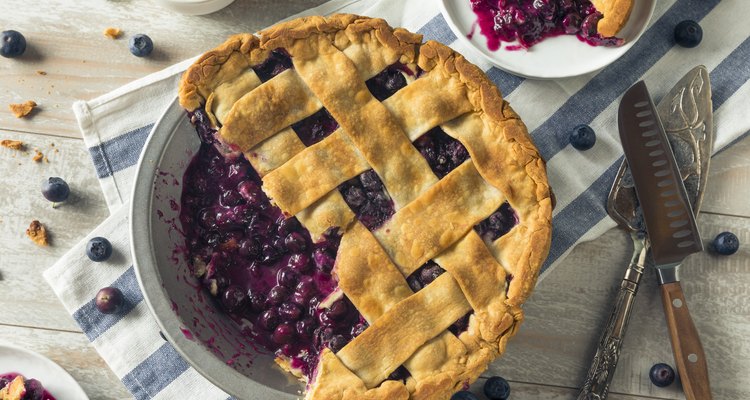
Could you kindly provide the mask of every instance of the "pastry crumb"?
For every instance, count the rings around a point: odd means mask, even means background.
[[[107,37],[111,39],[118,39],[122,34],[122,30],[118,28],[113,27],[109,27],[104,30],[103,34]]]
[[[47,75],[47,72],[42,70],[38,70],[35,72],[39,75]]]
[[[33,220],[29,227],[26,231],[26,235],[35,243],[40,246],[45,246],[49,245],[47,232],[45,227],[37,220]]]
[[[18,118],[22,118],[28,116],[37,105],[34,101],[30,100],[23,103],[15,104],[9,104],[9,108],[14,115]]]
[[[38,150],[39,149],[35,149],[33,150],[37,153],[33,156],[32,160],[35,162],[40,162],[45,158],[43,153]]]
[[[1,141],[0,142],[0,146],[8,148],[14,150],[21,151],[23,150],[25,145],[22,141],[5,139]]]

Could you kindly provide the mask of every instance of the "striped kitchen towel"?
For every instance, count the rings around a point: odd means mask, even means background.
[[[302,14],[324,14],[344,12],[383,17],[393,26],[401,26],[452,46],[486,71],[524,121],[547,163],[550,182],[556,193],[557,206],[554,211],[552,248],[542,274],[542,278],[578,243],[594,239],[616,225],[606,214],[605,199],[622,158],[616,126],[616,111],[620,94],[637,80],[645,79],[656,99],[667,92],[680,76],[696,65],[703,64],[709,69],[712,83],[717,152],[743,137],[750,131],[750,119],[744,114],[750,99],[750,26],[743,21],[750,12],[750,2],[709,0],[658,0],[652,22],[640,40],[620,59],[598,72],[570,79],[542,81],[519,78],[492,67],[465,47],[448,27],[435,1],[411,0],[335,0]],[[212,385],[191,368],[159,334],[158,326],[150,314],[138,286],[129,252],[127,203],[138,157],[154,123],[174,97],[180,73],[194,60],[188,60],[92,100],[75,103],[74,110],[112,215],[45,273],[45,277],[94,346],[136,399],[226,399],[228,395]],[[703,44],[694,49],[675,47],[670,35],[676,23],[686,19],[699,20],[704,30]],[[104,315],[95,311],[93,299],[98,289],[105,286],[116,286],[122,290],[127,300],[124,312],[117,315]],[[89,273],[93,267],[88,259],[81,257],[86,241],[93,236],[108,237],[117,251],[110,261],[96,266],[96,274]],[[577,124],[589,124],[597,133],[597,145],[583,153],[568,146],[567,133]]]

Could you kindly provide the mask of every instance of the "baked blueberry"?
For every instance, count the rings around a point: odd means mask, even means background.
[[[14,58],[23,54],[26,49],[26,41],[24,36],[20,32],[13,30],[2,31],[1,38],[0,55],[7,58]]]
[[[486,381],[483,388],[484,393],[489,400],[507,400],[510,395],[510,386],[508,382],[504,378],[497,376],[493,376]]]
[[[467,391],[460,391],[458,392],[457,392],[451,396],[450,400],[479,400],[479,399],[476,395],[471,392]]]
[[[118,288],[112,287],[107,287],[100,289],[95,298],[95,305],[99,311],[105,314],[111,314],[118,313],[121,309],[124,302],[124,297],[122,293]]]
[[[712,248],[717,254],[724,255],[730,255],[735,253],[739,248],[739,240],[737,236],[731,232],[722,232],[716,236],[712,244]]]
[[[56,177],[51,177],[43,181],[41,190],[44,197],[51,202],[56,203],[63,202],[68,199],[70,192],[69,186],[62,178]]]
[[[676,24],[674,31],[674,38],[676,43],[682,47],[693,48],[699,45],[702,40],[703,34],[701,26],[695,21],[690,20],[686,20]]]
[[[594,130],[590,126],[583,124],[577,126],[571,131],[569,139],[571,145],[575,148],[579,150],[587,150],[593,147],[596,141],[596,136]]]
[[[138,57],[144,57],[149,55],[153,50],[153,43],[150,37],[144,34],[137,34],[130,38],[129,43],[129,49],[132,54]]]
[[[86,254],[91,261],[98,262],[102,262],[107,260],[112,254],[113,249],[111,244],[106,238],[100,237],[95,237],[90,239],[86,246]]]
[[[675,378],[675,372],[673,368],[669,365],[664,363],[657,363],[651,367],[649,374],[649,378],[653,384],[659,387],[664,387],[668,386],[674,382]]]

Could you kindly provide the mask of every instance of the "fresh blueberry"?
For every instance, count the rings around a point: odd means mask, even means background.
[[[479,400],[479,399],[476,395],[471,392],[467,391],[460,391],[458,392],[457,392],[451,396],[450,400]]]
[[[291,324],[283,323],[276,327],[272,336],[273,341],[278,344],[285,344],[290,342],[294,339],[295,329]]]
[[[147,56],[152,52],[153,48],[153,43],[150,37],[144,34],[137,34],[130,38],[129,45],[130,52],[134,55],[138,57],[143,57]]]
[[[493,376],[486,381],[483,388],[484,393],[488,398],[490,400],[506,400],[510,395],[510,386],[508,382],[504,378],[497,376]]]
[[[673,368],[667,364],[663,363],[657,363],[651,367],[649,374],[649,378],[653,384],[659,387],[664,387],[668,386],[674,382],[675,378],[675,372]]]
[[[686,20],[676,24],[674,31],[674,38],[676,43],[682,47],[693,48],[699,45],[702,40],[703,33],[702,29],[698,23],[691,20]]]
[[[113,249],[111,244],[106,238],[100,237],[95,237],[90,239],[86,247],[86,253],[90,260],[97,262],[101,262],[107,260],[112,254]]]
[[[112,287],[105,287],[98,292],[95,298],[95,303],[98,310],[105,314],[113,314],[119,312],[121,309],[124,301],[124,297],[122,293],[118,288]]]
[[[587,150],[593,147],[596,141],[596,136],[594,131],[589,125],[582,124],[575,127],[572,131],[569,138],[571,145],[575,148],[579,150]]]
[[[26,41],[24,36],[20,32],[13,30],[6,31],[3,31],[1,35],[2,45],[0,48],[0,55],[7,58],[13,58],[22,55],[26,49]]]
[[[64,202],[69,197],[70,191],[68,184],[61,178],[57,177],[50,177],[43,182],[41,191],[44,197],[48,200],[54,203]]]
[[[715,252],[722,255],[730,255],[735,253],[739,248],[739,241],[738,237],[734,234],[730,232],[722,232],[716,236],[712,244],[712,246]]]

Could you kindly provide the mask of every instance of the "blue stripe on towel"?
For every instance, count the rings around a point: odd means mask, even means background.
[[[132,166],[136,164],[140,155],[141,151],[154,124],[150,124],[125,133],[88,149],[96,170],[99,179],[105,178],[112,175],[116,172]]]
[[[497,85],[501,92],[504,97],[506,97],[520,85],[525,79],[509,73],[499,69],[500,68],[492,67],[485,72],[490,79],[490,80]]]
[[[164,343],[161,347],[149,356],[142,362],[121,379],[125,386],[137,400],[145,400],[150,399],[155,396],[162,390],[188,369],[188,365],[179,355],[169,343]]]
[[[744,41],[710,73],[712,92],[713,109],[716,110],[743,85],[747,82],[750,77],[750,46],[750,37]]]
[[[685,1],[678,1],[655,23],[648,29],[634,46],[618,60],[611,64],[594,77],[580,90],[572,96],[549,118],[540,126],[532,132],[532,137],[544,159],[549,160],[569,143],[569,131],[578,124],[590,122],[615,100],[661,58],[673,45],[673,27],[679,22],[686,19],[700,20],[715,6],[719,3],[719,0],[706,0],[697,2]]]
[[[99,336],[113,326],[143,300],[143,296],[141,292],[135,274],[134,269],[132,266],[110,285],[121,290],[124,297],[124,302],[122,310],[116,314],[104,314],[96,310],[95,299],[93,299],[78,309],[72,316],[90,341],[94,341]]]
[[[613,164],[580,195],[557,214],[553,221],[553,230],[552,241],[548,257],[541,269],[542,273],[581,238],[587,232],[606,216],[606,199],[620,165],[624,157],[621,157]]]
[[[416,32],[424,36],[424,41],[433,40],[447,45],[455,41],[457,38],[448,25],[441,12],[437,16],[433,17],[430,21]]]

